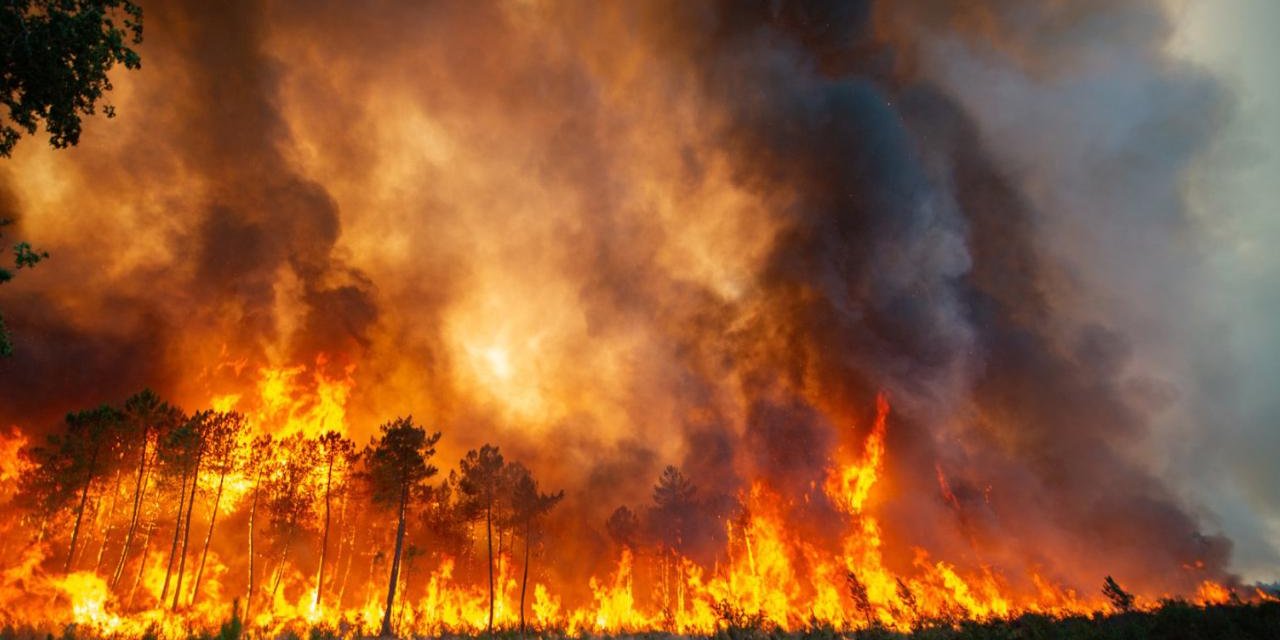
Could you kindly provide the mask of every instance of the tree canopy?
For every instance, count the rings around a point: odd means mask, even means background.
[[[113,88],[108,72],[117,64],[133,70],[141,67],[141,56],[131,47],[142,42],[142,8],[130,0],[8,0],[0,5],[0,104],[0,156],[9,157],[23,133],[34,134],[42,121],[53,148],[64,148],[78,144],[82,128],[82,117],[95,114],[104,95]],[[32,249],[25,241],[13,245],[15,268],[0,267],[0,284],[11,280],[17,270],[32,267],[49,254]],[[0,315],[0,358],[12,355],[13,347],[3,319]],[[100,110],[109,118],[114,116],[114,106],[103,103]],[[0,228],[11,224],[11,220],[0,218]]]
[[[105,93],[113,88],[108,73],[118,63],[129,69],[141,68],[141,56],[131,47],[142,42],[142,9],[131,0],[9,0],[0,7],[0,51],[3,66],[0,74],[0,101],[8,109],[0,123],[0,156],[9,156],[23,132],[33,135],[42,121],[54,148],[64,148],[78,144],[81,131],[81,117],[95,114]],[[107,117],[114,117],[114,107],[105,103],[101,109]]]

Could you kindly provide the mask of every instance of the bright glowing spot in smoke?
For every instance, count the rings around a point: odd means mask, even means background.
[[[487,362],[494,375],[503,380],[509,380],[512,374],[512,368],[507,350],[497,346],[493,346],[483,350],[483,357]]]

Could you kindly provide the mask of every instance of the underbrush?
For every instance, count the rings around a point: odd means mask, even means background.
[[[959,621],[923,620],[908,632],[876,627],[845,631],[815,620],[799,630],[785,631],[771,624],[761,615],[732,608],[722,610],[719,628],[708,640],[1218,640],[1280,640],[1280,602],[1244,603],[1202,606],[1171,599],[1153,610],[1059,618],[1031,613],[1016,618],[987,621]],[[289,629],[273,633],[245,628],[239,619],[231,618],[216,629],[192,631],[179,640],[353,640],[364,637],[350,627],[312,626],[301,632]],[[491,638],[495,640],[526,640],[533,637],[560,640],[679,640],[690,637],[664,632],[605,634],[586,633],[573,635],[557,630],[537,630],[523,634],[511,628],[488,634],[439,633],[402,635],[404,639],[435,638],[450,639]],[[104,634],[91,627],[70,625],[55,633],[34,626],[8,625],[0,629],[0,640],[176,640],[163,638],[153,630],[134,635]]]

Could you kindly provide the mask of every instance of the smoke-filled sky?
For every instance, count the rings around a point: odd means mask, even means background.
[[[731,494],[762,478],[796,501],[793,520],[816,528],[831,506],[808,500],[832,454],[872,415],[877,392],[891,399],[886,531],[976,565],[1049,567],[1052,578],[1087,585],[1108,572],[1154,587],[1195,583],[1170,574],[1199,559],[1214,577],[1274,578],[1280,542],[1276,380],[1274,217],[1275,88],[1268,76],[1270,3],[993,2],[502,3],[182,2],[147,4],[143,70],[118,77],[111,99],[120,116],[89,121],[79,148],[56,152],[29,138],[3,166],[3,208],[21,221],[16,232],[53,256],[0,291],[18,355],[0,364],[0,423],[44,433],[67,411],[152,387],[192,410],[225,393],[250,394],[263,367],[306,366],[304,376],[350,377],[349,431],[363,440],[379,422],[407,412],[444,433],[443,460],[492,440],[568,492],[569,511],[599,522],[617,504],[642,502],[662,465],[676,463],[709,492]],[[938,497],[942,475],[955,495]]]
[[[1206,385],[1219,399],[1211,411],[1217,413],[1195,436],[1172,447],[1177,453],[1168,472],[1215,513],[1236,543],[1235,563],[1247,575],[1273,580],[1280,562],[1280,484],[1275,452],[1280,451],[1280,402],[1275,393],[1275,381],[1280,379],[1280,328],[1275,319],[1280,312],[1280,261],[1271,246],[1280,233],[1280,182],[1280,85],[1274,78],[1274,61],[1280,58],[1280,43],[1272,36],[1280,21],[1280,5],[1262,0],[1232,0],[1228,2],[1189,2],[1174,7],[1177,31],[1170,50],[1207,66],[1229,92],[1233,113],[1192,172],[1186,193],[1193,209],[1204,225],[1206,285],[1200,288],[1198,312],[1217,318],[1197,340],[1212,347],[1224,359],[1218,379]]]

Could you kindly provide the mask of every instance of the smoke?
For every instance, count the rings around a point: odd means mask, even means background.
[[[663,464],[679,463],[706,496],[734,496],[757,480],[790,499],[797,526],[818,532],[835,513],[820,492],[832,454],[862,442],[881,391],[891,399],[885,526],[890,564],[909,568],[916,544],[967,566],[1029,568],[1086,589],[1105,573],[1147,588],[1184,590],[1202,579],[1227,577],[1229,542],[1211,533],[1148,455],[1168,423],[1198,424],[1181,322],[1193,303],[1179,285],[1196,281],[1196,234],[1181,199],[1182,174],[1212,137],[1226,98],[1215,80],[1166,58],[1167,19],[1156,3],[993,4],[959,11],[946,3],[630,3],[363,5],[287,2],[148,5],[144,70],[119,80],[118,120],[91,123],[78,150],[55,154],[28,140],[7,169],[27,237],[55,258],[4,288],[2,299],[20,354],[1,365],[0,420],[39,433],[67,410],[149,385],[190,408],[252,383],[256,368],[328,361],[354,365],[350,432],[363,438],[382,420],[410,413],[446,434],[440,448],[445,465],[486,440],[533,467],[546,487],[568,487],[565,510],[595,535],[614,506],[644,504]]]

